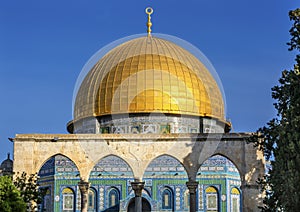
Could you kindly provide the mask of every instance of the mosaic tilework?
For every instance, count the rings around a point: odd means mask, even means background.
[[[215,155],[217,156],[214,156],[205,161],[201,166],[198,172],[202,174],[200,175],[219,175],[221,174],[231,176],[229,177],[239,179],[239,173],[237,169],[233,163],[231,161],[220,155]]]
[[[74,127],[74,133],[102,133],[123,134],[158,133],[162,134],[175,133],[197,133],[201,132],[208,133],[224,133],[224,126],[213,119],[195,117],[175,116],[160,114],[143,114],[142,116],[134,115],[136,116],[128,115],[116,115],[112,117],[102,117],[96,118],[92,117],[77,121]]]
[[[199,205],[199,210],[203,210],[204,205],[203,200],[203,189],[204,189],[203,185],[199,184],[198,189],[199,193],[198,197]]]
[[[147,114],[149,115],[140,116],[128,117],[130,116],[118,117],[114,116],[112,121],[111,118],[101,118],[99,122],[101,128],[110,127],[110,133],[158,133],[188,133],[193,131],[199,132],[200,127],[200,123],[199,118],[189,118],[177,116],[167,116],[162,114],[160,115]]]
[[[176,210],[179,210],[181,207],[181,191],[180,187],[177,186],[175,192],[175,197],[176,199],[175,200]]]
[[[94,167],[90,175],[91,178],[99,176],[99,177],[104,176],[109,176],[109,175],[121,177],[128,176],[133,176],[132,170],[131,169],[125,161],[118,157],[114,156],[109,156],[100,160]]]
[[[53,157],[52,157],[47,161],[45,161],[47,162],[43,165],[38,174],[40,175],[38,176],[46,176],[53,175],[54,173],[55,162],[55,158]]]
[[[99,204],[100,202],[99,206],[100,205],[99,209],[102,210],[105,208],[104,203],[104,186],[101,186],[99,190]]]
[[[188,180],[186,173],[182,165],[175,159],[169,156],[164,155],[157,158],[152,161],[147,168],[144,174],[145,188],[143,192],[143,197],[147,199],[151,205],[152,209],[156,211],[161,211],[162,203],[162,190],[167,187],[172,190],[174,197],[174,211],[189,211],[188,200],[188,191],[185,184]],[[212,186],[217,189],[219,209],[223,211],[231,208],[235,210],[241,204],[238,193],[230,194],[233,188],[239,189],[241,184],[238,173],[233,163],[222,156],[218,155],[210,158],[204,162],[199,170],[202,173],[196,177],[199,182],[197,195],[198,203],[198,211],[205,211],[207,208],[206,189]],[[97,206],[100,211],[104,211],[108,206],[108,193],[111,188],[116,188],[120,193],[120,211],[126,211],[127,204],[134,195],[130,184],[133,180],[132,172],[130,168],[121,158],[114,156],[109,156],[100,160],[91,172],[89,181],[97,197]],[[54,207],[54,211],[60,211],[62,206],[62,198],[61,193],[62,189],[68,187],[73,190],[76,198],[75,206],[76,212],[80,212],[80,192],[78,188],[79,177],[77,176],[78,171],[74,163],[64,156],[57,155],[46,162],[39,172],[41,177],[40,181],[44,187],[48,186],[52,189],[51,194],[53,201],[52,207]],[[50,168],[54,164],[55,168],[55,172],[48,172],[46,176],[44,171]],[[58,197],[58,201],[55,201],[56,197]]]

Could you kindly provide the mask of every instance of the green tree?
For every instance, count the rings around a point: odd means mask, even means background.
[[[45,194],[45,190],[41,188],[39,188],[38,182],[38,178],[37,174],[34,174],[28,175],[24,172],[21,174],[17,173],[14,180],[14,184],[19,191],[20,191],[20,195],[24,201],[27,205],[27,209],[30,211],[34,211],[37,207],[38,204],[42,203],[43,198]]]
[[[292,70],[284,70],[277,86],[272,87],[272,97],[275,101],[274,105],[278,115],[273,119],[269,121],[265,127],[259,129],[257,134],[253,136],[250,140],[263,151],[267,160],[270,160],[270,169],[264,177],[258,181],[266,195],[264,201],[264,206],[261,207],[262,211],[299,211],[300,205],[300,118],[300,75],[299,71],[300,63],[300,8],[289,12],[289,16],[293,24],[290,30],[291,39],[288,44],[290,51],[296,51],[296,63]]]
[[[15,211],[21,212],[25,212],[26,210],[26,204],[20,194],[20,192],[15,186],[12,181],[12,180],[11,176],[1,176],[0,179],[0,211],[3,212],[17,212]]]

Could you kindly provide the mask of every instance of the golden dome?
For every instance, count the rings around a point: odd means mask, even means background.
[[[76,96],[74,112],[74,121],[89,117],[96,117],[106,115],[135,113],[151,113],[156,112],[170,114],[176,114],[212,117],[224,122],[224,105],[221,92],[216,82],[211,74],[207,69],[197,58],[187,51],[172,42],[159,38],[149,36],[134,39],[126,42],[109,51],[105,56],[101,58],[89,72],[83,81]]]

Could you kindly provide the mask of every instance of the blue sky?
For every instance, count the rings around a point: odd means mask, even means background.
[[[13,151],[13,145],[6,138],[25,133],[66,133],[66,123],[72,119],[72,95],[76,80],[83,66],[92,55],[102,47],[115,40],[127,36],[146,32],[146,16],[144,11],[147,6],[152,6],[155,12],[152,16],[153,32],[174,35],[189,42],[197,47],[207,56],[214,66],[223,84],[226,96],[227,108],[227,116],[232,121],[234,132],[245,132],[254,131],[259,127],[263,125],[276,114],[271,96],[271,88],[276,84],[282,70],[292,68],[294,61],[294,53],[288,52],[286,43],[290,38],[288,30],[292,27],[288,15],[288,11],[300,6],[293,0],[230,0],[226,1],[216,0],[190,0],[186,1],[172,0],[153,1],[139,0],[80,1],[76,0],[53,1],[27,0],[0,1],[0,147],[0,161],[6,158],[6,154]]]

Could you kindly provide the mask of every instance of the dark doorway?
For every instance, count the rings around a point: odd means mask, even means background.
[[[144,198],[142,198],[142,212],[151,212],[151,206],[149,202]],[[135,212],[135,200],[136,199],[132,198],[129,203],[128,207],[127,212]]]

